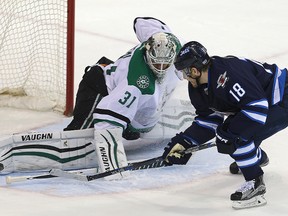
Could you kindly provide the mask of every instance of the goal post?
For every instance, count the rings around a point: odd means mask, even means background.
[[[64,113],[64,115],[68,116],[72,115],[73,111],[74,101],[74,51],[75,31],[75,0],[68,0],[68,6],[67,27],[67,60],[66,65],[67,63],[66,84],[66,105]]]
[[[74,54],[75,10],[75,0],[0,0],[0,106],[7,106],[37,110],[52,110],[60,112],[66,115],[71,115],[73,110],[74,86]]]

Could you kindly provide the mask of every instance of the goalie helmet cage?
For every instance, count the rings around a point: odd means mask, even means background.
[[[52,110],[59,111],[68,116],[72,114],[73,109],[74,67],[74,38],[75,0],[0,0],[0,106],[6,106],[38,110]]]

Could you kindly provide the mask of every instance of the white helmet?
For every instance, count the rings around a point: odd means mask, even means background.
[[[177,45],[179,45],[178,48],[180,48],[180,43],[176,37],[171,34],[169,34],[161,32],[162,33],[157,33],[151,36],[146,43],[145,47],[146,49],[146,54],[147,62],[149,66],[154,73],[157,78],[158,81],[161,82],[165,76],[167,70],[173,63],[177,53]]]

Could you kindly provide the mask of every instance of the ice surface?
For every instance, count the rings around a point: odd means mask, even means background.
[[[262,215],[287,215],[288,173],[286,153],[288,150],[286,129],[263,142],[262,147],[268,153],[270,160],[270,165],[264,168],[267,191],[266,197],[268,204],[263,207],[237,211],[232,209],[229,199],[230,194],[243,183],[243,178],[239,175],[229,175],[228,168],[231,160],[228,156],[217,154],[215,147],[195,153],[187,166],[178,166],[137,171],[131,173],[127,179],[119,181],[109,181],[99,180],[88,183],[58,178],[43,180],[33,180],[6,186],[4,176],[0,176],[0,214],[4,216],[36,216],[121,215],[155,216],[198,215]],[[287,0],[261,1],[238,0],[234,1],[224,0],[208,0],[198,1],[190,0],[174,1],[130,0],[112,1],[82,0],[76,1],[75,84],[75,93],[85,67],[94,63],[104,55],[115,60],[138,42],[132,28],[132,22],[136,16],[150,16],[158,18],[167,23],[175,34],[187,41],[192,40],[197,40],[205,45],[211,55],[231,55],[243,56],[259,60],[278,63],[280,67],[288,67],[288,47],[287,43],[288,25]],[[4,136],[13,133],[45,129],[61,130],[70,120],[56,113],[44,112],[37,112],[7,108],[0,108],[0,135]],[[127,145],[127,153],[130,160],[157,156],[161,154],[165,143],[159,143],[155,145],[144,143],[138,146]],[[177,89],[177,95],[187,99],[186,80]]]

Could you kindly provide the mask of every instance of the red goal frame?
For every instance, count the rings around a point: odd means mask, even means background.
[[[68,13],[67,24],[67,59],[66,64],[67,62],[66,73],[66,107],[63,115],[70,116],[73,114],[74,98],[74,57],[75,29],[75,0],[68,0],[68,8],[67,15]]]

